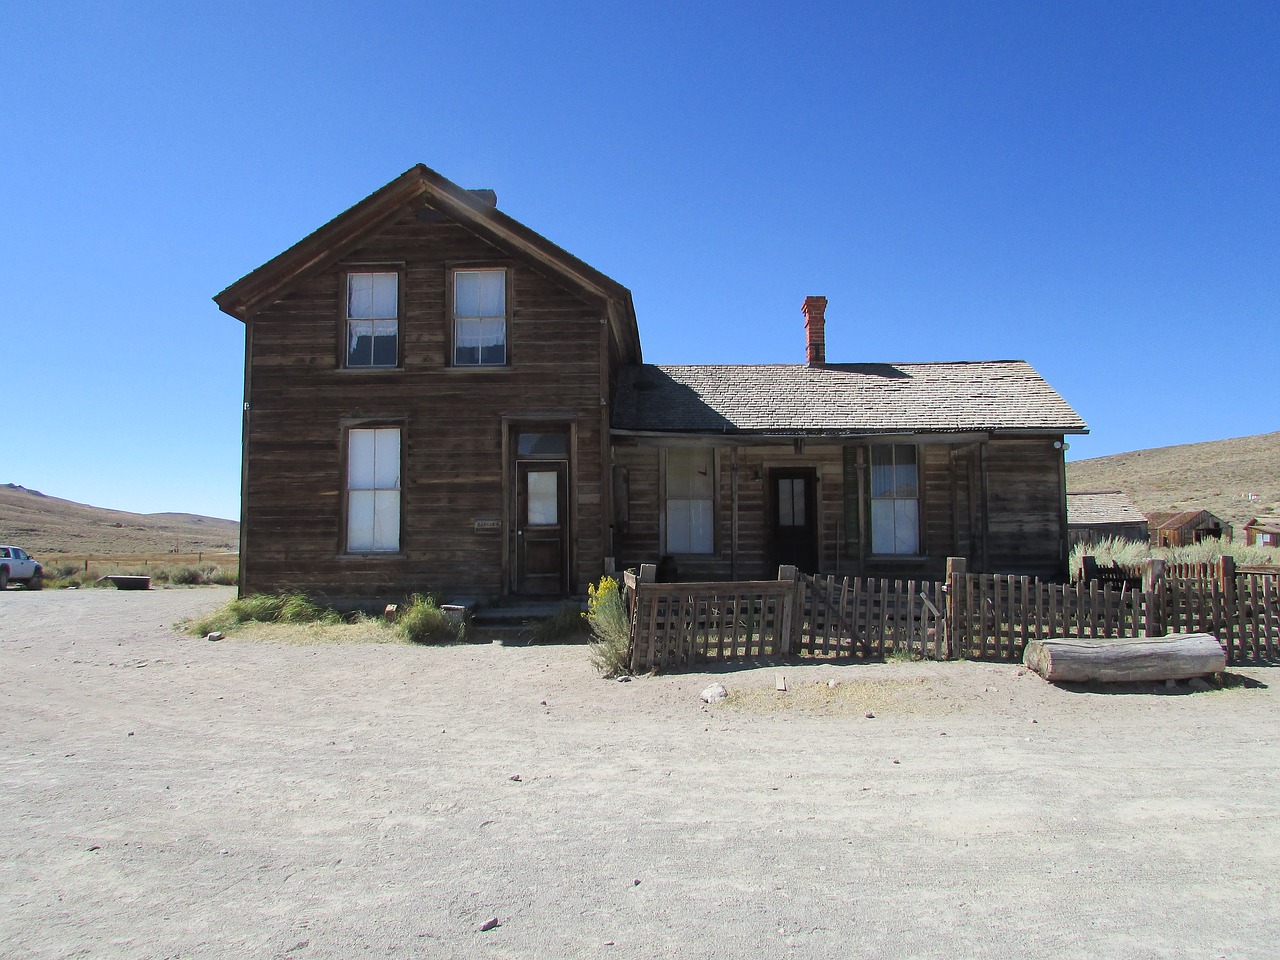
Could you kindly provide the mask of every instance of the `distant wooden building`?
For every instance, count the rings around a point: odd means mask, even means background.
[[[629,290],[497,209],[492,192],[466,190],[418,165],[217,295],[217,304],[246,327],[240,591],[292,590],[364,602],[426,589],[445,597],[576,596],[608,569],[658,562],[681,580],[773,577],[784,562],[810,572],[914,578],[941,577],[948,556],[966,557],[970,570],[1063,576],[1067,562],[1064,435],[1088,432],[1077,413],[1024,361],[827,364],[824,297],[803,303],[805,364],[665,366],[645,365]],[[706,304],[695,304],[688,322],[705,323]]]
[[[1204,509],[1183,511],[1158,511],[1149,513],[1147,517],[1150,530],[1150,544],[1156,547],[1178,547],[1201,542],[1207,539],[1219,539],[1230,543],[1233,537],[1233,530],[1229,524]]]
[[[1274,516],[1263,516],[1251,519],[1243,527],[1246,545],[1251,546],[1266,546],[1273,547],[1280,546],[1280,517]]]
[[[1090,545],[1109,538],[1146,542],[1150,537],[1147,517],[1141,513],[1128,495],[1120,491],[1067,491],[1068,530],[1071,547],[1080,544]]]

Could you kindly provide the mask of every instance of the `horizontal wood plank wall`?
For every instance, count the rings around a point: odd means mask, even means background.
[[[716,553],[710,556],[676,556],[679,577],[706,581],[769,576],[775,566],[769,553],[770,507],[767,485],[771,467],[812,467],[817,471],[821,539],[819,573],[843,576],[877,576],[932,581],[944,576],[947,556],[966,556],[976,572],[980,566],[983,529],[988,528],[988,570],[1046,577],[1062,576],[1060,549],[1066,533],[1062,520],[1058,467],[1061,452],[1053,448],[1054,436],[991,440],[988,449],[988,521],[985,525],[977,444],[920,443],[922,557],[900,558],[867,554],[861,562],[854,541],[857,531],[845,530],[843,445],[810,443],[798,454],[789,444],[738,447],[738,521],[736,566],[732,561],[732,479],[729,449],[721,446]],[[615,463],[627,465],[631,475],[631,531],[615,541],[620,567],[658,561],[661,556],[661,491],[659,442],[615,437]]]
[[[503,517],[502,418],[545,412],[561,413],[576,423],[577,511],[571,588],[580,590],[602,570],[605,545],[601,511],[600,324],[604,306],[562,286],[452,222],[420,222],[414,210],[409,211],[336,265],[315,273],[253,318],[247,453],[248,469],[244,532],[248,591],[297,589],[333,596],[383,596],[418,590],[494,597],[503,592],[503,532],[476,532],[474,520]],[[395,557],[344,556],[342,424],[379,419],[395,420],[402,426],[402,551]],[[403,263],[402,369],[373,371],[339,370],[344,263]],[[508,368],[467,370],[449,367],[448,265],[461,260],[508,266],[511,313]]]
[[[1061,544],[1066,537],[1059,487],[1060,452],[1052,444],[1061,437],[993,438],[987,447],[988,502],[988,572],[1025,574],[1033,576],[1055,577],[1065,575],[1061,557]]]

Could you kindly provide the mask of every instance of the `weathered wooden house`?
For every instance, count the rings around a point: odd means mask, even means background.
[[[1070,547],[1078,544],[1091,545],[1105,539],[1120,539],[1146,543],[1150,537],[1147,517],[1142,514],[1129,496],[1121,491],[1067,491],[1067,512]]]
[[[1253,518],[1246,523],[1243,528],[1247,545],[1252,546],[1256,545],[1273,547],[1280,546],[1280,516],[1261,516]]]
[[[1182,511],[1154,511],[1147,514],[1150,532],[1150,544],[1156,547],[1179,547],[1202,542],[1207,539],[1220,539],[1227,542],[1232,541],[1233,533],[1232,526],[1206,510],[1186,510]]]
[[[970,569],[1049,575],[1065,573],[1067,552],[1063,435],[1086,432],[1078,415],[1024,362],[861,364],[825,362],[825,298],[804,300],[806,364],[758,366],[654,366],[644,364],[630,291],[498,210],[492,192],[464,190],[423,165],[416,166],[216,296],[218,307],[246,324],[241,592],[298,589],[335,598],[373,598],[429,589],[446,596],[573,595],[610,568],[666,559],[662,569],[681,578],[757,578],[788,562],[810,571],[920,577],[941,574],[947,555],[969,557]]]

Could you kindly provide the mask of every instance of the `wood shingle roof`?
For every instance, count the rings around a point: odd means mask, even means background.
[[[613,429],[628,432],[744,434],[793,436],[994,432],[1085,433],[1088,426],[1030,365],[1023,360],[937,363],[785,365],[637,365],[624,368],[617,392],[612,419]]]
[[[1147,522],[1147,518],[1141,513],[1128,495],[1119,491],[1088,491],[1074,492],[1068,491],[1067,495],[1068,525],[1119,524],[1142,524]]]

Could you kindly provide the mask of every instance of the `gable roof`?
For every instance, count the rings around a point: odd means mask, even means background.
[[[1141,513],[1128,495],[1119,491],[1087,491],[1075,492],[1067,491],[1068,525],[1120,524],[1147,524],[1147,518]]]
[[[1148,520],[1151,527],[1159,531],[1174,530],[1203,522],[1208,523],[1216,523],[1223,526],[1227,525],[1223,520],[1207,511],[1200,510],[1166,511],[1154,511],[1148,514]]]
[[[1248,521],[1243,528],[1265,533],[1280,533],[1280,516],[1258,516]]]
[[[1088,428],[1076,412],[1024,361],[886,364],[636,366],[623,370],[611,419],[614,431],[644,433],[746,434],[792,436],[987,432],[1086,433]]]
[[[418,164],[213,297],[221,310],[243,321],[274,301],[305,272],[334,263],[366,237],[401,213],[406,205],[421,200],[495,245],[520,255],[551,274],[601,298],[607,305],[608,319],[623,357],[637,363],[642,357],[632,296],[628,289],[504,213],[472,191],[464,189],[423,164]]]

